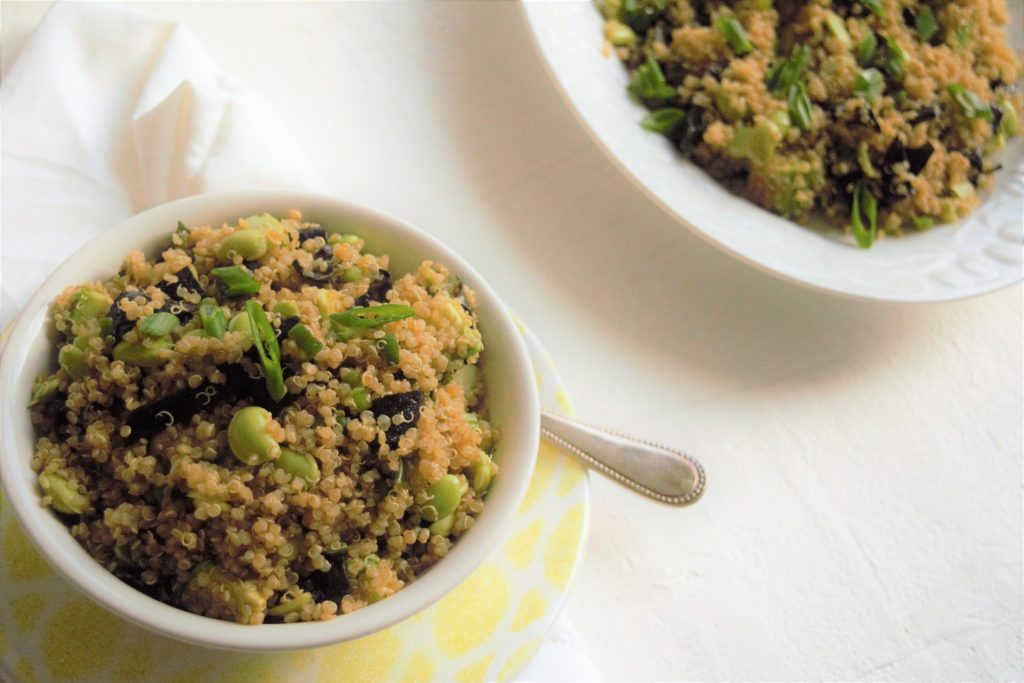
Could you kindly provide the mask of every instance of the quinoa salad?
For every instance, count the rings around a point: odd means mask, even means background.
[[[810,2],[759,0],[712,2],[701,0],[597,0],[603,14],[606,50],[614,50],[631,72],[630,94],[652,111],[640,125],[668,137],[683,154],[735,192],[782,216],[807,224],[824,221],[850,234],[862,249],[885,237],[962,219],[980,204],[978,190],[989,187],[998,165],[988,157],[1021,130],[1021,61],[1008,44],[1005,27],[1011,19],[1005,0],[817,0]]]
[[[443,558],[479,515],[498,468],[490,456],[499,435],[489,423],[480,363],[484,346],[477,323],[475,294],[441,264],[425,261],[407,275],[391,275],[388,256],[370,253],[357,235],[331,233],[291,210],[286,216],[257,215],[219,226],[178,226],[154,259],[132,251],[115,277],[68,288],[51,305],[57,368],[34,385],[29,409],[38,437],[32,461],[45,504],[59,514],[80,544],[112,574],[151,597],[197,614],[247,624],[325,620],[390,596]]]

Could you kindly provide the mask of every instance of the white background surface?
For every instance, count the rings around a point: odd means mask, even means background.
[[[549,347],[584,418],[684,448],[701,458],[709,472],[709,492],[698,506],[681,511],[647,503],[595,476],[589,553],[567,610],[607,679],[909,679],[1024,678],[1021,632],[1024,627],[1022,493],[1024,330],[1021,286],[976,301],[914,308],[850,302],[799,289],[737,263],[687,233],[625,180],[578,126],[545,74],[514,3],[464,2],[422,4],[388,2],[367,4],[145,4],[148,11],[183,19],[226,71],[249,84],[276,108],[334,194],[397,214],[441,237],[474,263]],[[3,2],[1,19],[4,72],[45,10],[45,5]]]

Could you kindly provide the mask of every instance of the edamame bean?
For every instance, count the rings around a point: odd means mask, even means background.
[[[244,311],[243,311],[233,316],[229,322],[228,326],[228,330],[232,332],[246,332],[251,339],[252,335],[252,329],[248,314]]]
[[[342,381],[343,382],[353,387],[361,386],[361,373],[358,369],[352,368],[344,367],[339,370],[339,376]]]
[[[496,473],[497,469],[490,457],[486,453],[482,453],[478,459],[471,465],[470,472],[472,476],[472,486],[477,495],[483,495],[489,488],[492,482],[493,477]]]
[[[80,493],[75,485],[63,475],[55,472],[44,472],[39,475],[39,484],[44,493],[51,497],[51,504],[54,509],[65,514],[78,515],[84,513],[89,507],[89,499]]]
[[[85,359],[85,352],[80,348],[72,344],[69,344],[62,347],[58,354],[58,361],[59,367],[65,370],[69,376],[75,379],[80,379],[86,375],[88,368]]]
[[[235,413],[229,425],[228,432],[228,441],[232,452],[239,460],[247,465],[253,466],[273,459],[280,456],[281,450],[274,438],[266,430],[273,416],[266,409],[256,406],[248,406]]]
[[[356,245],[360,240],[359,236],[352,234],[344,234],[332,233],[328,238],[328,244],[337,244],[339,243]]]
[[[247,261],[261,258],[267,251],[267,243],[264,230],[257,228],[249,228],[237,231],[222,240],[217,247],[217,258],[222,261],[230,260],[231,254],[237,254]]]
[[[361,386],[359,386],[352,391],[349,396],[353,401],[357,410],[361,412],[370,409],[372,402],[367,389]]]
[[[59,382],[57,377],[54,375],[36,382],[33,387],[29,405],[30,407],[39,403],[47,400],[55,394],[59,387]]]
[[[95,290],[85,289],[78,292],[73,296],[69,308],[69,316],[75,323],[82,323],[89,319],[97,317],[108,312],[112,304],[112,299],[104,293]]]
[[[311,455],[298,452],[290,449],[282,448],[279,458],[275,462],[276,465],[293,476],[304,480],[307,484],[312,485],[319,481],[320,477],[320,471],[316,461]]]
[[[245,219],[247,229],[271,230],[270,229],[281,231],[283,227],[279,221],[268,213],[262,213],[264,214],[252,215]]]
[[[282,301],[275,305],[272,310],[279,315],[283,319],[299,316],[299,309],[295,303],[290,301]]]
[[[424,519],[433,522],[451,515],[456,509],[460,501],[462,484],[459,478],[453,474],[446,474],[428,488],[428,498],[421,508],[421,513]]]
[[[310,593],[303,591],[296,596],[287,600],[283,600],[273,607],[267,610],[267,615],[282,617],[290,613],[301,611],[306,605],[311,604],[313,599]]]
[[[449,535],[453,527],[455,516],[452,514],[434,522],[430,525],[429,530],[432,535],[445,536]]]
[[[156,367],[164,363],[165,361],[160,351],[171,348],[173,344],[172,340],[167,337],[146,337],[142,341],[132,342],[123,340],[116,345],[113,350],[113,356],[115,360],[119,360],[123,362],[141,367]]]
[[[363,278],[363,270],[357,266],[350,266],[343,271],[342,276],[342,280],[347,283],[357,282]]]

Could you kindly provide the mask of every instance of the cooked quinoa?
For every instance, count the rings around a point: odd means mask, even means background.
[[[978,189],[989,187],[996,165],[986,158],[1020,130],[1020,60],[1008,45],[1005,28],[1010,18],[1005,0],[932,0],[819,0],[808,2],[757,0],[710,2],[702,0],[599,0],[605,23],[606,48],[615,51],[631,71],[630,93],[652,110],[641,125],[667,136],[685,155],[736,192],[781,215],[810,224],[816,214],[852,235],[860,247],[869,247],[877,238],[952,222],[969,214],[979,204]]]
[[[293,211],[279,219],[263,214],[219,226],[178,227],[155,259],[135,250],[112,279],[67,288],[51,305],[58,369],[36,381],[30,410],[39,435],[31,465],[38,474],[43,502],[62,515],[72,534],[97,561],[128,584],[161,601],[202,615],[248,624],[324,620],[390,596],[440,560],[478,517],[497,468],[490,456],[498,435],[488,422],[480,368],[482,349],[474,293],[441,264],[424,261],[415,271],[392,278],[387,255],[369,254],[359,236],[330,233]]]

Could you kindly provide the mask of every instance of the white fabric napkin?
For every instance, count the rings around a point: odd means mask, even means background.
[[[54,5],[6,76],[0,90],[2,113],[2,219],[0,223],[0,329],[11,321],[43,279],[70,254],[105,229],[142,210],[186,195],[234,189],[272,189],[323,190],[322,184],[301,149],[269,106],[251,91],[221,72],[185,25],[134,11],[93,3]],[[595,680],[599,678],[579,637],[563,617],[519,678],[531,681]]]

